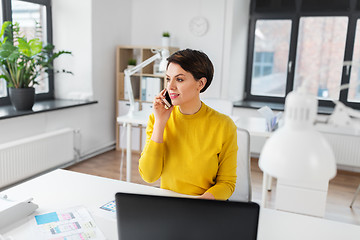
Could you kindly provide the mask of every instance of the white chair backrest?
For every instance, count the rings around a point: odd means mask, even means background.
[[[235,191],[229,199],[231,201],[247,201],[245,202],[251,201],[251,191],[252,193],[251,184],[250,158],[250,136],[248,130],[237,128],[237,142],[238,146],[237,159],[237,171],[236,169],[237,178],[235,187]]]
[[[217,111],[226,115],[231,116],[233,111],[233,105],[232,101],[224,99],[212,98],[203,98],[205,99],[201,99],[206,105]]]

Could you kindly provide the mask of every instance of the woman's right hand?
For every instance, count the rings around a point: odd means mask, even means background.
[[[155,123],[165,126],[167,121],[168,120],[173,109],[173,106],[167,109],[165,108],[166,106],[162,99],[166,98],[162,95],[165,93],[166,89],[163,89],[160,93],[160,94],[155,97],[153,104],[153,108],[155,119]]]

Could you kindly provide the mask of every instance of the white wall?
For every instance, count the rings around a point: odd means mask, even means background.
[[[131,6],[131,1],[120,0],[93,0],[92,19],[92,53],[93,60],[92,60],[94,97],[99,101],[98,110],[94,116],[93,122],[94,130],[97,130],[96,138],[100,137],[107,140],[109,142],[115,141],[115,111],[116,107],[115,102],[116,97],[115,96],[116,77],[115,70],[115,47],[121,43],[126,44],[130,43],[129,25],[128,27],[130,17],[128,11]]]
[[[231,1],[228,1],[227,8],[228,23],[225,38],[225,42],[223,70],[224,73],[222,77],[223,81],[222,96],[226,97],[235,101],[243,99],[246,65],[248,32],[249,16],[250,0],[235,0]]]
[[[81,131],[83,155],[113,144],[115,140],[115,55],[116,45],[130,42],[130,37],[128,23],[130,18],[131,0],[123,0],[119,1],[115,0],[97,0],[89,1],[53,0],[54,30],[54,42],[59,49],[70,49],[74,54],[70,65],[66,58],[64,66],[68,65],[75,74],[67,81],[63,81],[64,75],[57,75],[56,96],[60,98],[68,98],[68,92],[89,92],[93,95],[93,99],[97,100],[99,104],[89,107],[84,107],[88,110],[83,114],[74,114],[82,119]]]
[[[93,90],[92,83],[92,73],[93,69],[91,68],[92,60],[92,11],[91,1],[52,0],[53,26],[53,39],[54,44],[58,50],[67,50],[72,52],[72,56],[62,56],[55,61],[55,67],[59,69],[64,68],[73,72],[74,76],[67,74],[57,74],[55,77],[55,93],[57,98],[68,98],[72,93],[77,92],[88,93],[92,94]]]

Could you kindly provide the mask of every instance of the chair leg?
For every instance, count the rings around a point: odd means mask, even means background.
[[[352,201],[350,205],[350,208],[352,208],[353,204],[354,203],[356,199],[358,194],[359,194],[360,190],[360,183],[356,191]]]

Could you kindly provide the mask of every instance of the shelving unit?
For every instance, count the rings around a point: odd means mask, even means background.
[[[136,59],[137,65],[154,55],[151,49],[159,49],[164,47],[155,46],[151,47],[141,46],[117,46],[116,51],[116,116],[126,113],[128,109],[124,109],[126,105],[123,101],[128,101],[126,90],[126,85],[124,79],[124,71],[128,66],[129,59]],[[153,95],[165,87],[165,74],[156,72],[156,61],[141,69],[138,73],[131,76],[131,83],[136,104],[140,110],[151,106]],[[133,144],[136,148],[131,150],[141,152],[143,145],[141,139],[143,138],[144,128],[139,125],[140,131],[133,131],[137,135],[141,132],[139,136],[133,136],[133,139],[140,139],[140,144]],[[116,150],[120,150],[120,126],[116,122]],[[167,47],[171,55],[173,53],[180,49],[173,47]],[[156,86],[151,92],[147,91],[149,86]],[[154,81],[148,83],[146,81]]]

